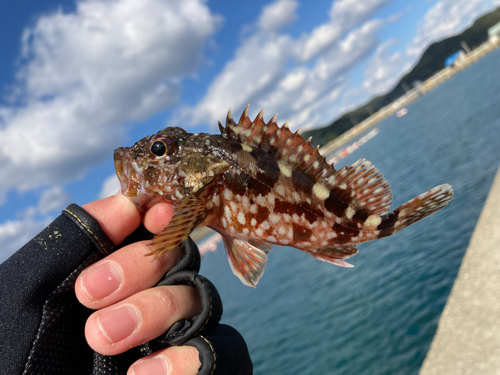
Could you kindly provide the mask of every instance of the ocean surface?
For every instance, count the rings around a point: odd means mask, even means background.
[[[223,322],[236,327],[246,339],[254,364],[256,374],[417,374],[429,348],[440,317],[500,161],[500,50],[497,50],[408,106],[408,114],[400,118],[394,116],[377,125],[380,133],[336,165],[350,164],[363,157],[378,167],[391,184],[394,197],[393,208],[439,184],[448,183],[454,187],[455,197],[445,209],[391,237],[359,245],[360,253],[348,261],[356,267],[348,269],[321,262],[296,249],[276,246],[270,254],[265,273],[256,289],[244,286],[231,272],[222,245],[218,245],[218,251],[204,255],[201,272],[217,286],[224,304]]]

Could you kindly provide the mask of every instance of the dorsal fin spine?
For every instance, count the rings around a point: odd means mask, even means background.
[[[219,120],[218,122],[218,126],[220,131],[222,135],[226,135],[226,130],[223,126]]]
[[[311,145],[310,140],[304,141],[299,130],[292,132],[288,127],[288,121],[280,127],[277,123],[277,115],[274,115],[266,124],[263,120],[264,109],[260,111],[253,121],[248,116],[250,106],[246,106],[237,125],[229,112],[225,132],[228,137],[235,139],[252,147],[259,148],[264,151],[269,153],[282,162],[288,164],[290,168],[302,174],[313,181],[317,181],[319,176],[329,176],[336,171],[318,151],[318,147],[314,148]]]
[[[262,108],[260,112],[258,114],[254,121],[255,122],[259,120],[262,121],[264,113],[264,108]]]

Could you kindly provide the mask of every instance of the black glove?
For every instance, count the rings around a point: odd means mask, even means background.
[[[21,249],[0,265],[0,365],[3,373],[10,374],[31,373],[52,374],[121,374],[126,372],[130,365],[141,357],[168,345],[191,345],[199,350],[201,364],[199,374],[252,374],[252,365],[245,342],[238,332],[228,326],[217,324],[223,311],[219,296],[215,288],[208,280],[197,274],[199,266],[199,254],[195,244],[190,240],[183,244],[187,255],[179,259],[177,266],[171,269],[159,284],[163,285],[184,283],[197,287],[202,300],[203,312],[191,321],[177,322],[165,335],[142,346],[116,356],[106,356],[95,352],[87,345],[83,328],[87,319],[93,311],[79,304],[74,292],[74,283],[81,270],[116,250],[95,219],[77,205],[70,205],[58,218]],[[124,241],[122,246],[151,236],[142,226]]]

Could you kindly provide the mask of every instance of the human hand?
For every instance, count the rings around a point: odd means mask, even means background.
[[[147,246],[148,241],[140,241],[124,247],[89,267],[80,274],[75,284],[75,290],[78,300],[87,307],[98,310],[90,316],[86,323],[85,334],[88,343],[95,351],[107,355],[115,355],[153,339],[167,330],[172,324],[181,319],[190,319],[201,311],[201,305],[197,289],[187,286],[169,286],[153,287],[176,262],[179,255],[177,248],[152,262],[150,257],[143,256],[152,250]],[[131,201],[121,195],[118,195],[87,204],[82,207],[97,220],[107,235],[115,245],[119,244],[141,224],[141,216]],[[177,346],[160,350],[135,362],[129,369],[129,374],[196,374],[200,365],[198,350],[191,346]],[[173,214],[173,207],[167,203],[160,203],[149,209],[144,218],[144,224],[151,233],[159,233],[169,222]]]

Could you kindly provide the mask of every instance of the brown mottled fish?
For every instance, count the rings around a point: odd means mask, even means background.
[[[175,213],[167,227],[153,239],[153,255],[160,256],[180,244],[196,227],[207,226],[222,234],[231,269],[245,285],[255,286],[262,275],[273,244],[295,247],[320,260],[347,267],[352,266],[344,260],[358,253],[356,244],[388,236],[434,213],[447,205],[452,198],[453,190],[448,184],[438,186],[416,197],[389,213],[392,197],[390,186],[383,176],[370,162],[363,159],[337,171],[298,132],[292,133],[286,123],[280,128],[276,122],[276,114],[267,124],[263,120],[263,110],[253,121],[248,117],[248,105],[237,124],[233,119],[229,110],[225,128],[219,123],[220,135],[200,133],[192,134],[178,127],[168,127],[151,136],[145,137],[131,147],[116,149],[114,154],[115,168],[121,183],[122,193],[131,199],[140,210],[144,211],[160,200],[166,200],[174,205]]]

